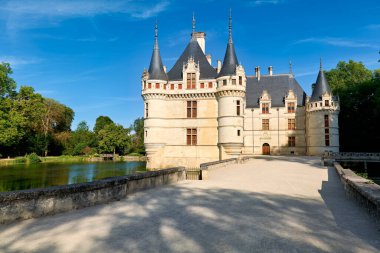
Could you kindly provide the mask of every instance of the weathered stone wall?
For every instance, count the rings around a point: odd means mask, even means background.
[[[6,223],[17,220],[33,218],[77,209],[121,199],[134,192],[172,183],[186,179],[186,173],[184,167],[177,167],[163,170],[119,177],[115,177],[92,182],[45,188],[0,193],[0,223]]]
[[[366,208],[370,213],[376,217],[379,222],[380,220],[380,185],[375,184],[371,181],[361,177],[357,175],[352,171],[348,169],[344,169],[338,162],[334,162],[334,166],[344,186],[344,188],[348,196],[354,198]]]

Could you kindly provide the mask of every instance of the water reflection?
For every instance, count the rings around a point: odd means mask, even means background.
[[[145,162],[110,162],[84,163],[46,163],[26,165],[25,164],[6,166],[0,167],[0,192],[18,190],[47,187],[49,186],[64,185],[76,183],[89,182],[109,177],[126,175],[145,170]]]

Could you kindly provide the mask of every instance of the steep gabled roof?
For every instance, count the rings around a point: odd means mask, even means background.
[[[322,99],[322,95],[326,92],[330,93],[331,95],[331,89],[327,81],[324,73],[322,67],[322,63],[321,61],[320,68],[316,83],[312,92],[312,95],[309,101],[312,102],[321,101]]]
[[[238,60],[236,55],[232,38],[232,20],[231,13],[230,11],[229,22],[229,40],[227,46],[226,52],[224,58],[222,67],[217,77],[234,75],[236,74],[236,68],[238,65]]]
[[[163,80],[167,81],[167,75],[163,67],[162,61],[159,50],[158,43],[158,28],[156,23],[155,30],[155,40],[154,47],[152,55],[148,72],[149,74],[149,80]]]
[[[183,65],[188,62],[189,58],[193,58],[195,63],[198,64],[199,62],[200,79],[214,79],[216,76],[216,71],[209,63],[206,57],[195,38],[192,38],[191,40],[182,54],[172,68],[168,73],[169,80],[174,81],[183,80],[182,73],[183,69]]]
[[[284,101],[285,101],[285,97],[288,93],[291,88],[297,97],[297,106],[304,106],[306,101],[306,94],[298,82],[294,79],[292,75],[285,74],[283,75],[261,76],[259,81],[257,77],[251,76],[247,76],[246,101],[246,108],[258,108],[260,104],[259,103],[260,98],[264,90],[268,92],[272,99],[271,104],[272,107],[281,107],[285,106]]]

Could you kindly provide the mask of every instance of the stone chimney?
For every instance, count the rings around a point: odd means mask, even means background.
[[[256,79],[257,77],[259,81],[260,79],[260,67],[258,66],[256,67],[255,68],[255,73]]]
[[[207,59],[210,65],[212,65],[212,59],[210,54],[208,54],[207,56],[206,54],[206,59]]]
[[[217,60],[217,73],[219,73],[221,69],[222,65],[221,60]]]
[[[271,77],[273,74],[273,68],[274,67],[270,66],[268,68],[268,73]]]
[[[203,32],[194,32],[194,36],[196,39],[203,52],[204,54],[205,52],[205,38],[206,34]]]

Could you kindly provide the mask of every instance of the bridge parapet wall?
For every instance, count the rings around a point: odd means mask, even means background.
[[[374,183],[370,180],[363,178],[357,175],[351,170],[343,168],[338,162],[334,162],[334,166],[344,186],[347,195],[355,199],[364,206],[365,206],[370,213],[375,216],[380,223],[380,186]]]
[[[94,205],[122,199],[131,193],[172,183],[186,179],[186,175],[185,168],[181,167],[173,168],[125,176],[109,178],[92,182],[44,188],[0,193],[0,223],[8,223],[13,221],[39,217],[86,207]]]

